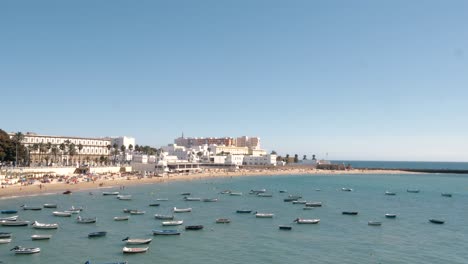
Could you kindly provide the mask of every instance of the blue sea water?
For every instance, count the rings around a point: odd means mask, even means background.
[[[468,162],[425,162],[417,161],[419,162],[411,161],[358,161],[340,160],[336,160],[331,163],[338,164],[351,164],[353,168],[373,168],[396,169],[432,169],[436,170],[440,169],[457,170],[468,170]]]
[[[104,263],[126,260],[129,264],[162,263],[180,264],[185,263],[365,263],[468,263],[468,224],[468,177],[459,175],[448,175],[419,174],[413,175],[303,175],[206,179],[126,187],[125,193],[133,194],[133,200],[125,201],[117,200],[115,196],[101,196],[102,190],[95,190],[92,195],[87,192],[76,192],[71,195],[52,195],[0,200],[0,209],[20,209],[21,204],[40,205],[47,203],[57,203],[61,211],[73,206],[85,206],[81,216],[98,217],[97,224],[77,224],[74,218],[53,217],[51,208],[40,211],[19,211],[21,218],[32,221],[61,224],[58,230],[37,230],[30,227],[0,227],[0,232],[13,232],[13,243],[0,245],[0,260],[4,263],[85,263],[86,259],[93,263]],[[202,231],[184,231],[183,226],[175,227],[183,232],[180,236],[152,236],[151,229],[162,229],[160,221],[153,218],[155,213],[168,214],[174,206],[194,208],[192,212],[176,214],[176,219],[183,219],[186,225],[205,225]],[[121,254],[124,244],[121,240],[127,236],[138,238],[154,237],[147,253],[131,255]],[[306,201],[322,201],[323,207],[303,211],[303,205],[296,205],[282,201],[289,194],[301,194]],[[115,222],[112,217],[122,215],[123,208],[132,208],[146,211],[146,215],[132,215],[128,222]],[[18,256],[9,251],[15,245],[41,248],[41,254]],[[275,214],[273,219],[260,219],[251,214],[235,214],[236,209],[251,209],[255,211]],[[210,198],[219,198],[218,202],[199,202],[182,201],[182,192],[191,192],[193,197]],[[299,225],[292,222],[297,217],[322,219],[318,225]],[[258,197],[248,194],[249,190],[266,188],[274,197]],[[30,235],[43,233],[52,234],[52,239],[48,241],[31,241]],[[107,237],[88,239],[87,234],[94,231],[108,231]],[[227,189],[244,193],[241,197],[218,194]],[[445,225],[436,225],[428,222],[429,217],[445,219]],[[215,224],[215,218],[228,217],[232,222],[228,224]],[[148,207],[157,198],[168,198],[170,201],[160,201],[161,207]],[[289,224],[294,228],[290,231],[278,231],[280,224]],[[382,226],[378,227],[366,225],[369,220],[382,221]],[[344,210],[359,211],[357,216],[341,215]],[[385,213],[397,213],[397,219],[385,219]],[[441,196],[442,191],[454,194],[451,198]],[[406,189],[419,189],[421,193],[408,193]],[[395,196],[383,195],[387,190],[396,192]],[[353,188],[352,192],[341,192],[342,187]],[[278,193],[286,189],[289,193]]]

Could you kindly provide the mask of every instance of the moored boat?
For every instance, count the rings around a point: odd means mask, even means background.
[[[296,200],[291,202],[293,203],[291,204],[305,204],[308,202],[305,200]]]
[[[441,196],[446,197],[452,197],[452,194],[450,193],[441,193]]]
[[[123,249],[123,253],[143,253],[147,251],[149,247],[139,248],[134,248],[124,247]]]
[[[15,221],[17,220],[19,216],[15,215],[17,216],[6,217],[0,218],[0,221]]]
[[[169,199],[167,198],[157,198],[156,201],[169,201]]]
[[[192,197],[184,196],[183,200],[188,201],[201,201],[201,198],[197,197]]]
[[[106,236],[107,232],[105,231],[98,231],[96,232],[92,232],[88,234],[88,238],[90,238],[101,237]]]
[[[354,191],[352,190],[354,189],[344,187],[340,189],[343,191],[348,192]]]
[[[292,230],[292,227],[290,226],[283,225],[279,225],[279,229],[282,230]]]
[[[387,191],[386,190],[385,195],[388,195],[393,196],[397,194],[395,192]]]
[[[186,193],[181,193],[181,195],[186,196],[188,196],[192,194],[189,192],[184,192]]]
[[[117,195],[117,199],[122,200],[130,200],[132,199],[132,195],[119,195],[121,194]]]
[[[125,261],[123,262],[107,262],[104,264],[127,264],[129,263]],[[85,264],[93,264],[91,262],[87,261],[86,260]]]
[[[142,215],[146,213],[146,211],[133,210],[129,212],[131,215]]]
[[[106,196],[111,195],[119,195],[119,192],[117,191],[112,191],[114,192],[110,191],[105,191],[107,192],[102,192],[102,195]]]
[[[192,208],[178,208],[174,207],[173,210],[174,213],[178,213],[191,212],[192,210]]]
[[[266,191],[266,189],[261,189],[253,190],[255,189],[251,190],[250,190],[249,194],[254,194],[256,195],[260,193],[265,193]]]
[[[359,213],[356,211],[343,211],[342,214],[345,215],[356,215]]]
[[[150,204],[149,205],[149,206],[154,207],[160,206],[160,204],[158,203],[152,203]]]
[[[368,221],[368,225],[371,226],[381,226],[382,224],[382,222],[378,221]]]
[[[124,221],[129,220],[130,217],[128,216],[117,216],[113,218],[115,222],[116,221]]]
[[[57,204],[56,204],[47,203],[42,206],[45,208],[57,208]]]
[[[288,195],[288,198],[296,200],[298,200],[302,198],[302,195],[296,194],[290,194],[292,195]]]
[[[130,213],[132,211],[137,211],[137,209],[128,209],[126,208],[122,210],[124,211],[122,212],[126,213]]]
[[[10,238],[2,238],[4,239],[0,239],[0,244],[7,244],[11,242],[13,240]]]
[[[429,219],[430,224],[431,223],[438,224],[444,224],[445,222],[445,220],[437,219]]]
[[[230,192],[229,195],[232,196],[241,196],[244,194],[241,192]]]
[[[251,210],[236,210],[236,213],[245,214],[249,214],[253,211]]]
[[[320,221],[320,219],[307,219],[297,218],[293,221],[299,224],[318,224]]]
[[[200,230],[204,228],[204,226],[202,225],[187,225],[189,226],[185,226],[185,230]]]
[[[153,238],[141,239],[132,239],[128,237],[127,237],[122,240],[123,241],[125,241],[127,245],[134,245],[147,244],[151,243],[152,239]]]
[[[17,220],[15,221],[0,221],[0,225],[5,226],[25,226],[29,225],[30,222],[28,221],[21,220]]]
[[[0,238],[11,238],[12,235],[11,232],[0,232]]]
[[[230,219],[226,218],[218,218],[217,220],[216,218],[216,223],[230,223],[231,222]]]
[[[0,213],[5,214],[14,214],[18,212],[17,210],[3,210],[1,211],[0,212]]]
[[[65,217],[71,217],[72,213],[70,212],[63,212],[59,211],[55,211],[52,213],[54,216]]]
[[[259,193],[255,196],[260,197],[272,197],[274,196],[270,193]]]
[[[35,222],[31,225],[36,229],[57,229],[59,227],[58,223],[48,224],[44,223],[40,223],[36,221],[33,221]]]
[[[155,235],[180,235],[180,232],[177,230],[152,230],[154,236]]]
[[[257,218],[273,218],[274,214],[272,213],[261,213],[255,212],[256,219]]]
[[[309,202],[305,203],[305,206],[308,207],[322,207],[322,202]]]
[[[33,206],[21,205],[20,207],[24,208],[22,209],[25,210],[33,210],[35,211],[42,210],[42,207],[38,206]]]
[[[78,216],[76,220],[78,222],[76,223],[81,223],[85,224],[90,223],[96,223],[97,219],[96,217],[92,218],[83,218],[80,216]]]
[[[166,215],[156,214],[153,216],[157,219],[162,220],[170,220],[174,219],[174,215]]]
[[[407,192],[410,193],[418,193],[421,191],[418,189],[407,189]]]
[[[172,221],[165,221],[161,222],[162,226],[174,226],[181,225],[183,224],[183,220],[176,220]]]
[[[37,235],[32,235],[31,238],[33,240],[47,240],[51,239],[52,235],[46,234],[35,234]]]
[[[390,213],[388,213],[384,215],[386,216],[384,217],[389,218],[396,218],[396,214]]]
[[[38,253],[40,252],[40,248],[25,248],[21,246],[16,246],[9,251],[15,251],[15,254],[31,254]]]
[[[64,195],[70,194],[73,192],[69,190],[67,190],[65,191],[61,194],[66,194]]]
[[[201,200],[204,202],[217,202],[218,200],[218,198],[205,198]]]
[[[296,201],[300,198],[291,198],[289,197],[282,200],[285,202],[291,202]]]

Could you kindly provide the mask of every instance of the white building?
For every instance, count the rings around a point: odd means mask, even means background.
[[[228,156],[214,156],[210,158],[212,159],[214,164],[225,164],[227,157]]]
[[[178,159],[183,160],[188,160],[189,158],[190,151],[187,150],[184,146],[180,146],[176,144],[170,144],[167,146],[163,146],[162,148],[164,152],[167,152],[167,155],[172,156],[177,156]]]
[[[127,150],[128,150],[130,145],[132,145],[133,149],[135,146],[135,138],[131,137],[124,136],[120,137],[111,137],[112,143],[111,145],[117,144],[119,149],[120,149],[122,145],[124,145],[126,149]]]
[[[133,154],[133,161],[134,163],[138,163],[147,164],[148,162],[148,155],[135,154],[134,156]]]
[[[249,150],[248,147],[242,147],[228,146],[224,146],[210,145],[211,151],[214,155],[222,154],[243,155],[247,155],[249,154]]]
[[[225,164],[234,165],[242,165],[244,160],[245,155],[228,155],[225,160]]]
[[[268,155],[258,156],[244,156],[243,164],[245,165],[254,166],[276,166],[276,161],[277,155],[271,154],[266,154]]]

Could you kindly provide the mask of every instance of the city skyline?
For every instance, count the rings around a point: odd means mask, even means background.
[[[340,160],[455,161],[468,161],[467,117],[468,80],[467,69],[468,37],[465,32],[467,1],[440,2],[435,0],[420,2],[395,1],[387,2],[351,1],[242,1],[230,2],[216,1],[148,2],[82,1],[78,3],[49,1],[1,2],[0,7],[0,27],[4,40],[0,46],[0,82],[3,110],[1,128],[8,132],[34,132],[39,134],[90,137],[125,135],[136,138],[138,145],[165,146],[183,132],[188,137],[259,136],[262,141],[262,148],[277,151],[280,155],[297,154]]]

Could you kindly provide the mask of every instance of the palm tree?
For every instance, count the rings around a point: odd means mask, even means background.
[[[55,145],[51,148],[51,152],[54,157],[54,162],[57,163],[57,156],[59,151],[59,147],[58,149],[57,145]]]
[[[130,152],[132,152],[134,148],[132,144],[129,144],[128,148]]]
[[[73,163],[73,156],[76,155],[76,147],[74,143],[71,143],[68,147],[68,154],[71,158]]]
[[[294,163],[298,163],[299,160],[298,155],[299,154],[295,154],[294,159]]]
[[[303,160],[307,160],[307,155],[303,155]]]
[[[125,145],[122,145],[120,149],[121,151],[122,158],[122,162],[124,162],[125,157],[125,153],[126,147]]]
[[[44,153],[46,149],[45,145],[43,144],[45,143],[40,142],[39,144],[38,142],[39,150],[38,148],[39,152],[39,162],[42,167],[42,153]]]
[[[289,159],[290,155],[288,153],[286,156],[286,163],[289,163]]]
[[[31,148],[31,151],[35,152],[38,151],[39,147],[39,144],[35,143],[34,143]]]
[[[69,147],[71,143],[71,141],[69,140],[65,140],[64,142],[67,150],[68,148],[69,150]],[[67,157],[67,167],[69,162],[68,154]]]
[[[62,165],[63,160],[63,156],[65,152],[66,148],[66,145],[63,143],[62,142],[59,146],[60,151],[61,149],[62,155],[60,164],[61,163]]]
[[[116,143],[115,142],[112,146],[114,150],[114,166],[116,163],[116,157],[118,153],[118,144]]]
[[[45,153],[47,153],[46,159],[47,165],[48,165],[50,158],[50,157],[49,153],[52,147],[52,143],[51,142],[47,142],[45,145],[45,151],[46,149]]]
[[[312,156],[312,160],[316,160],[316,155],[314,153]]]
[[[108,155],[110,158],[111,152],[111,148],[113,147],[109,144],[106,146],[108,150]],[[108,158],[106,162],[106,165],[108,165],[107,162],[109,158]]]
[[[274,149],[272,152],[271,150],[271,155],[277,155],[277,153]]]
[[[79,162],[81,165],[81,151],[83,148],[83,146],[80,142],[78,145]]]
[[[137,144],[136,144],[134,148],[136,152],[140,152],[141,150],[140,146]]]
[[[25,138],[23,134],[20,132],[16,132],[18,133],[15,133],[12,139],[16,146],[16,152],[15,167],[17,167],[18,161],[18,147],[24,139]]]

